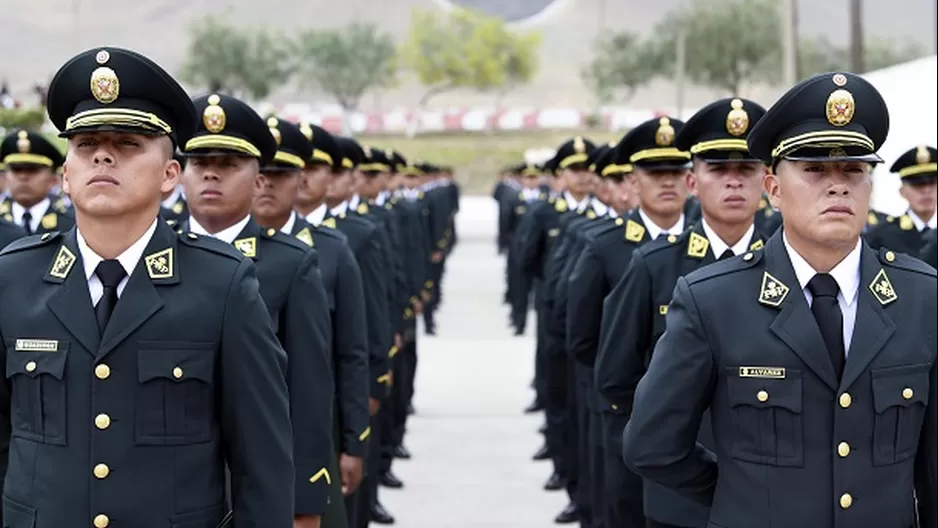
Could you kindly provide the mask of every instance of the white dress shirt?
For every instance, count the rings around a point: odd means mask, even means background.
[[[344,201],[333,208],[329,212],[334,216],[338,217],[344,215],[348,211],[349,205],[349,201]]]
[[[306,220],[315,226],[319,226],[323,221],[328,210],[327,205],[323,203],[306,216]]]
[[[167,198],[161,201],[161,206],[167,209],[171,209],[179,199],[183,197],[183,193],[182,186],[177,186]]]
[[[296,221],[297,214],[294,210],[284,225],[280,228],[280,232],[284,233],[289,235],[292,234],[292,230]]]
[[[640,207],[639,209],[639,214],[645,226],[650,238],[653,240],[658,238],[662,234],[678,235],[682,233],[684,229],[685,217],[683,212],[677,221],[673,226],[666,228],[659,226],[652,221]]]
[[[610,208],[596,197],[593,197],[590,201],[591,206],[596,214],[600,217],[605,216],[610,210]]]
[[[585,197],[582,201],[577,201],[568,191],[564,191],[563,195],[563,199],[567,202],[568,210],[572,211],[576,211],[581,212],[589,203],[590,196]]]
[[[76,229],[77,244],[82,260],[92,304],[96,305],[102,297],[104,292],[102,283],[95,273],[98,264],[105,259],[97,254],[89,247],[80,230]],[[152,237],[157,227],[157,218],[141,237],[116,258],[125,271],[126,275],[118,285],[117,290],[118,299],[120,297]]]
[[[235,224],[216,233],[210,233],[192,216],[189,217],[189,231],[196,234],[214,237],[228,244],[232,244],[248,223],[250,219],[250,214],[243,219]]]
[[[739,255],[748,252],[749,246],[749,242],[752,238],[754,233],[754,224],[750,224],[749,228],[743,236],[735,245],[731,247],[721,238],[717,235],[703,218],[701,218],[702,226],[706,236],[710,243],[710,247],[716,259],[719,259],[726,249],[730,249],[734,255]]]
[[[30,226],[30,232],[34,233],[38,230],[43,215],[47,213],[51,203],[50,199],[47,197],[42,200],[31,207],[27,209],[15,201],[12,202],[12,208],[13,219],[16,224],[25,227],[23,224],[23,215],[28,210],[31,216]]]
[[[538,200],[540,193],[539,189],[535,188],[523,188],[521,192],[524,201],[529,204],[534,202]]]
[[[856,318],[858,295],[859,291],[860,273],[861,241],[858,240],[855,248],[839,263],[829,272],[836,282],[840,290],[837,297],[843,320],[843,333],[845,353],[849,354]],[[809,282],[818,272],[811,267],[799,253],[790,246],[787,237],[783,234],[784,243],[796,276],[810,308],[813,298],[808,286]]]
[[[938,213],[932,215],[931,219],[926,222],[910,209],[907,213],[910,218],[913,222],[917,231],[920,232],[927,227],[933,229],[935,229],[938,224]]]

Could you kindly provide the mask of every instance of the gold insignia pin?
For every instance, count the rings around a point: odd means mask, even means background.
[[[270,132],[274,138],[277,145],[279,147],[281,143],[282,137],[278,127],[279,121],[274,117],[269,117],[267,122]]]
[[[61,279],[65,279],[68,275],[77,259],[75,255],[64,245],[60,247],[49,273],[50,276]]]
[[[841,73],[837,73],[832,76],[832,81],[836,86],[841,87],[845,86],[847,84],[847,80],[846,76]]]
[[[697,233],[692,232],[688,244],[687,255],[696,258],[703,258],[706,254],[709,248],[709,241],[706,237],[702,236]]]
[[[575,153],[579,154],[583,154],[586,149],[585,143],[582,137],[576,136],[573,142],[573,146]]]
[[[761,240],[757,240],[750,245],[749,248],[750,251],[755,251],[763,248],[764,244],[762,240],[760,239]]]
[[[783,302],[790,290],[787,286],[767,272],[764,272],[760,290],[759,302],[773,307],[777,307]]]
[[[367,214],[369,211],[368,205],[366,203],[362,202],[363,203],[359,203],[358,207],[356,209],[357,213],[361,215]]]
[[[336,223],[334,218],[329,218],[322,221],[321,225],[331,228],[335,229],[336,227]]]
[[[568,209],[567,205],[566,200],[562,199],[560,199],[555,202],[555,210],[558,212],[562,213],[567,211]]]
[[[207,99],[208,106],[203,110],[202,120],[204,127],[211,133],[219,133],[225,128],[227,121],[226,113],[220,105],[221,99],[219,95],[215,94],[211,94]]]
[[[764,198],[760,198],[759,205],[759,209],[765,209],[768,205],[768,201]]]
[[[892,251],[887,251],[885,254],[885,258],[887,262],[894,262],[896,257],[895,253]]]
[[[181,201],[177,201],[172,207],[172,209],[173,213],[177,214],[181,214],[184,210],[184,205]]]
[[[730,103],[731,109],[726,118],[726,129],[729,134],[736,137],[741,136],[747,131],[750,123],[748,114],[743,108],[743,103],[741,99],[735,98]]]
[[[110,58],[110,53],[106,50],[103,49],[98,51],[95,57],[96,62],[100,65],[104,65],[108,62]]]
[[[667,315],[667,314],[669,310],[669,306],[667,305],[660,305],[659,308],[658,313],[663,316]]]
[[[558,228],[553,228],[548,230],[548,236],[551,237],[555,237],[559,235],[560,229]]]
[[[308,141],[312,142],[313,140],[314,132],[309,123],[303,122],[300,126],[301,133],[305,136]]]
[[[877,225],[878,223],[878,219],[874,213],[870,212],[869,214],[868,212],[867,224],[871,226]]]
[[[899,224],[901,229],[907,231],[914,229],[914,223],[911,218],[907,215],[903,215],[900,219]]]
[[[645,227],[638,223],[633,220],[628,220],[626,226],[625,239],[634,242],[640,242],[643,238],[646,231]]]
[[[55,229],[57,226],[57,215],[54,213],[48,213],[42,217],[40,222],[41,226],[45,229]]]
[[[840,127],[847,125],[852,121],[856,109],[854,97],[849,91],[842,89],[838,89],[831,93],[828,98],[826,104],[826,116],[829,123],[835,126]]]
[[[277,231],[273,228],[269,228],[266,232],[266,236],[269,237],[273,237],[276,233]]]
[[[4,214],[3,218],[11,223],[13,220],[12,214],[6,213],[8,214]]]
[[[596,213],[592,210],[588,210],[586,214],[586,217],[591,220],[595,219],[597,217]]]
[[[4,201],[0,203],[0,214],[5,214],[9,213],[11,209],[10,202]]]
[[[167,248],[145,257],[144,261],[148,274],[151,279],[165,279],[173,276],[173,248]]]
[[[312,237],[310,231],[308,227],[304,227],[301,231],[296,234],[296,238],[305,243],[310,247],[314,246],[313,238]]]
[[[869,288],[873,295],[881,305],[886,305],[895,301],[898,297],[888,277],[882,268],[877,274],[869,285]]]
[[[916,154],[915,158],[917,164],[922,165],[927,164],[931,162],[931,155],[928,149],[925,145],[919,145],[916,150]]]
[[[622,226],[624,223],[624,219],[620,217],[617,217],[615,221],[615,225],[620,226]]]
[[[675,235],[672,234],[667,237],[668,242],[673,244],[674,243],[677,241],[678,237]]]
[[[31,148],[31,143],[28,137],[28,132],[24,130],[20,130],[17,135],[17,139],[16,146],[19,153],[29,153]]]
[[[117,100],[120,90],[120,81],[115,71],[108,67],[102,66],[93,71],[90,80],[90,89],[93,96],[97,101],[103,104],[109,104]]]
[[[843,148],[839,147],[835,147],[830,150],[828,154],[829,158],[842,158],[847,156],[846,152]]]
[[[523,206],[517,206],[515,210],[515,212],[517,215],[521,215],[525,213],[526,211],[526,207],[522,205]]]
[[[257,242],[255,237],[251,237],[247,238],[239,239],[233,242],[234,247],[243,253],[243,255],[251,258],[256,257]]]
[[[659,127],[656,132],[655,139],[657,145],[663,147],[671,145],[674,139],[675,131],[668,117],[661,117],[659,120]]]

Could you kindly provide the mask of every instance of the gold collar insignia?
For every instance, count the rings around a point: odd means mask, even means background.
[[[46,213],[41,219],[41,226],[45,229],[55,229],[57,226],[57,215],[54,213]]]
[[[144,261],[148,274],[151,279],[164,279],[171,278],[174,274],[173,248],[167,248],[145,257]]]
[[[312,237],[310,231],[308,227],[304,227],[303,229],[296,234],[296,238],[305,243],[310,247],[314,246],[313,238]]]
[[[631,219],[627,221],[626,228],[625,239],[632,242],[640,242],[643,238],[646,231],[645,227]]]
[[[68,275],[77,259],[75,255],[64,245],[60,247],[49,273],[52,277],[64,280]]]
[[[869,288],[873,295],[881,305],[886,305],[895,301],[898,297],[888,277],[882,268],[877,274],[869,285]]]
[[[709,248],[710,243],[708,239],[693,231],[690,235],[687,251],[688,256],[700,259],[700,258],[704,258]]]
[[[760,239],[754,241],[749,247],[750,252],[751,251],[755,251],[763,248],[764,246],[764,242]]]
[[[776,278],[767,272],[764,272],[760,289],[759,302],[773,307],[777,307],[783,302],[790,290],[791,289]]]
[[[256,237],[250,237],[248,238],[238,239],[233,242],[234,247],[240,251],[247,257],[253,258],[256,257],[257,251],[257,242]]]

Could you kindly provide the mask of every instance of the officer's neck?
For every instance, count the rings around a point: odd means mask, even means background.
[[[308,216],[314,211],[320,207],[324,202],[324,198],[320,198],[320,199],[312,201],[302,203],[296,202],[294,207],[297,212],[304,218]]]
[[[935,208],[921,209],[916,210],[916,209],[910,207],[910,211],[915,214],[922,223],[927,225],[930,220],[935,216],[936,210]]]
[[[250,208],[240,210],[228,214],[210,215],[201,215],[196,211],[192,211],[190,207],[190,214],[208,233],[213,235],[225,230],[235,225],[243,220],[251,214]]]
[[[584,201],[587,197],[589,193],[578,193],[568,189],[565,192],[569,194],[578,204]]]
[[[112,216],[96,217],[83,213],[79,207],[75,207],[75,218],[76,226],[90,248],[98,255],[105,259],[115,259],[141,238],[152,225],[154,220],[159,215],[159,202],[157,202],[143,211],[135,211],[134,214],[116,218]]]
[[[642,211],[655,225],[664,230],[668,230],[675,226],[681,218],[683,211],[679,210],[675,213],[664,214],[652,210],[644,205],[640,205]]]
[[[348,201],[351,197],[351,194],[346,197],[328,197],[325,199],[325,203],[328,209],[331,210],[344,202]]]
[[[746,221],[736,223],[724,222],[710,215],[706,210],[702,210],[701,213],[707,225],[727,246],[731,248],[737,245],[749,230],[754,221],[754,217],[748,217]]]
[[[373,193],[368,190],[364,192],[359,192],[360,199],[365,202],[369,202],[375,200],[380,192],[376,191]]]
[[[841,241],[833,242],[829,241],[817,242],[801,236],[793,229],[785,228],[783,222],[783,230],[784,236],[789,245],[818,273],[828,273],[849,255],[857,246],[858,238],[854,238],[848,241]]]
[[[278,231],[290,220],[292,214],[295,214],[294,211],[288,209],[287,211],[271,215],[264,215],[254,212],[253,216],[256,222],[263,228],[272,228]]]

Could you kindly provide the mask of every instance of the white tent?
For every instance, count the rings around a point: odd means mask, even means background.
[[[928,57],[862,75],[881,92],[890,111],[890,130],[886,141],[879,152],[885,163],[879,166],[874,174],[874,193],[872,199],[872,207],[877,210],[896,215],[903,213],[907,208],[907,204],[898,193],[899,179],[897,175],[889,173],[888,169],[903,152],[918,145],[925,144],[938,147],[938,71],[938,55]]]

